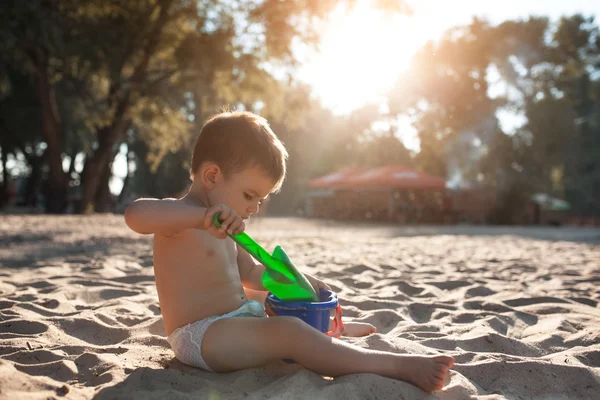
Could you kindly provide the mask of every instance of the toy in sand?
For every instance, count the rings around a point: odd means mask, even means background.
[[[317,302],[320,300],[312,286],[305,278],[295,267],[281,246],[277,245],[271,255],[265,250],[254,240],[244,232],[239,234],[229,234],[231,238],[265,267],[265,271],[262,277],[262,285],[279,299],[285,302],[290,301],[306,301]],[[213,216],[213,222],[217,227],[221,227],[221,223],[219,219],[220,212]]]
[[[228,234],[234,241],[266,267],[262,279],[262,284],[270,292],[265,301],[265,310],[269,316],[293,316],[301,319],[305,322],[329,336],[337,337],[341,336],[344,329],[342,318],[342,310],[336,294],[322,289],[318,296],[312,286],[306,279],[295,267],[281,246],[275,246],[272,256],[247,234],[244,232],[239,234]],[[222,227],[219,218],[219,212],[213,216],[213,222],[218,227]],[[333,312],[333,329],[329,330],[330,317]]]

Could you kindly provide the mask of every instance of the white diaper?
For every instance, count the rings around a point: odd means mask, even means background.
[[[212,323],[220,319],[235,317],[265,317],[267,316],[261,303],[251,300],[245,303],[239,308],[226,314],[210,317],[197,321],[176,329],[167,339],[177,359],[185,364],[203,369],[207,371],[213,372],[211,368],[206,364],[201,355],[201,345],[206,331]]]

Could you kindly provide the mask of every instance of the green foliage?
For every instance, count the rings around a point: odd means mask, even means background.
[[[304,96],[295,100],[284,98],[282,82],[274,78],[270,68],[286,69],[294,65],[291,48],[293,40],[314,44],[317,36],[314,20],[324,17],[337,2],[247,0],[236,2],[225,0],[203,0],[195,3],[185,0],[93,0],[84,2],[73,0],[54,2],[8,0],[0,5],[0,96],[4,97],[3,107],[10,107],[12,93],[18,92],[20,83],[8,71],[17,69],[34,82],[36,93],[30,93],[29,101],[41,117],[39,137],[48,143],[47,156],[54,199],[65,196],[68,179],[73,184],[81,183],[84,203],[96,201],[100,177],[107,168],[120,144],[129,136],[137,136],[148,145],[143,162],[149,162],[151,171],[156,171],[163,158],[169,154],[184,154],[204,119],[224,104],[240,105],[248,109],[260,109],[264,114],[296,124],[299,119],[282,107],[284,103],[296,105],[296,116],[305,107]],[[63,176],[61,159],[65,153],[73,158],[80,153],[85,154],[86,165],[81,176]],[[8,114],[4,129],[16,124],[19,117]],[[80,204],[80,210],[88,210],[88,204]],[[65,207],[59,200],[57,212]]]
[[[429,43],[415,56],[412,67],[398,79],[388,97],[389,113],[382,114],[378,107],[367,106],[346,116],[334,116],[311,97],[310,88],[293,80],[297,63],[292,53],[293,43],[317,44],[319,23],[341,1],[277,0],[155,0],[25,1],[7,0],[0,3],[0,144],[3,154],[24,154],[34,186],[43,178],[54,184],[56,196],[64,196],[68,185],[82,185],[84,209],[97,200],[104,174],[122,143],[127,143],[137,168],[128,181],[133,191],[150,195],[175,195],[188,185],[187,169],[193,143],[204,121],[224,105],[256,111],[267,117],[291,153],[288,181],[273,204],[281,211],[290,211],[309,178],[346,166],[376,166],[388,164],[413,164],[431,174],[447,177],[458,172],[465,180],[478,181],[496,190],[509,206],[497,214],[510,221],[511,210],[532,191],[543,191],[568,200],[576,213],[598,215],[600,208],[600,95],[599,71],[600,33],[593,19],[578,15],[563,18],[555,25],[540,16],[493,26],[477,18],[469,25],[449,30],[437,43]],[[402,113],[413,119],[421,144],[421,152],[411,156],[396,136],[395,118]],[[514,132],[503,132],[496,115],[501,109],[521,113],[527,121]],[[86,156],[84,172],[72,168],[63,182],[62,159],[80,154]],[[510,90],[491,98],[489,82],[492,71],[497,71]],[[410,13],[404,1],[376,1],[391,12]],[[374,130],[374,121],[389,121],[390,129],[384,132]]]
[[[572,204],[575,212],[598,216],[600,193],[600,148],[598,81],[598,60],[600,37],[593,19],[575,15],[561,18],[556,28],[550,25],[548,19],[532,17],[526,20],[508,21],[494,27],[475,18],[469,26],[452,29],[437,43],[429,43],[414,59],[412,69],[400,79],[389,97],[392,113],[407,113],[415,118],[422,149],[415,160],[421,169],[434,174],[445,175],[450,164],[464,179],[482,182],[497,192],[504,208],[498,211],[499,220],[511,221],[510,213],[520,210],[518,203],[538,190],[565,198]],[[503,132],[495,114],[503,109],[521,113],[527,122],[514,132]],[[492,68],[497,70],[510,91],[493,98],[489,95],[487,78]]]

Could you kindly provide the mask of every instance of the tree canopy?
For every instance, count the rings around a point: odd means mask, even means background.
[[[332,2],[260,0],[228,1],[136,0],[41,0],[26,2],[7,0],[0,4],[0,150],[2,169],[2,199],[6,199],[10,175],[24,176],[23,203],[35,205],[41,190],[48,212],[64,212],[71,203],[79,212],[109,210],[109,185],[116,155],[124,150],[128,163],[123,192],[157,196],[176,195],[186,188],[191,148],[203,122],[223,105],[255,111],[268,118],[291,153],[288,182],[274,205],[280,212],[290,212],[309,178],[346,166],[375,166],[404,163],[438,176],[485,185],[502,194],[517,192],[524,197],[538,190],[567,199],[581,215],[598,215],[600,194],[600,34],[594,19],[580,15],[566,16],[554,23],[540,16],[493,25],[476,17],[469,25],[453,28],[437,41],[425,44],[388,92],[386,108],[370,104],[347,115],[334,115],[312,97],[311,88],[294,78],[299,63],[294,56],[294,43],[318,44],[320,23],[341,0]],[[402,143],[396,121],[399,116],[411,118],[418,133],[421,150],[413,155]],[[404,1],[379,1],[377,5],[393,12],[410,13]],[[502,114],[522,123],[504,127]],[[388,129],[376,129],[374,122],[386,121]],[[17,160],[22,169],[8,167],[8,160]]]

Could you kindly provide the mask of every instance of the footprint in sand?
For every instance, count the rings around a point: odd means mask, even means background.
[[[148,331],[153,335],[155,335],[165,337],[167,336],[162,318],[157,318],[152,324],[148,326]]]
[[[108,355],[101,355],[85,352],[75,359],[74,363],[79,372],[77,378],[78,382],[87,386],[95,386],[112,381],[114,376],[109,371],[117,367],[116,358],[113,362],[114,356]]]
[[[494,333],[486,333],[473,338],[463,339],[452,339],[446,338],[428,339],[419,343],[432,347],[445,350],[453,350],[458,349],[482,353],[499,353],[517,356],[530,357],[539,357],[545,354],[535,346],[519,341],[519,340]]]
[[[19,305],[20,308],[35,312],[40,315],[45,317],[68,316],[75,314],[75,312],[71,312],[53,311],[53,307],[58,309],[59,302],[56,300],[52,301],[52,300],[42,302],[45,304],[49,303],[49,307],[45,307],[41,304],[33,303],[23,303]]]
[[[45,308],[51,309],[55,309],[59,307],[60,303],[58,300],[54,299],[49,299],[36,303],[38,304]]]
[[[472,283],[468,281],[458,280],[460,281],[426,281],[423,283],[430,285],[431,285],[443,290],[450,290],[450,291],[458,288],[471,285]]]
[[[16,295],[10,296],[7,298],[16,302],[28,302],[32,301],[37,300],[37,296],[30,294],[25,294],[21,295]]]
[[[461,324],[470,324],[482,318],[483,318],[484,314],[483,313],[475,312],[462,312],[464,313],[455,314],[451,319],[452,323]]]
[[[369,316],[365,318],[357,319],[356,321],[371,323],[373,325],[377,328],[377,333],[384,334],[389,332],[396,327],[399,321],[404,321],[404,318],[396,312],[389,310],[378,310],[370,312]]]
[[[23,364],[15,364],[15,368],[21,371],[34,376],[44,376],[63,382],[72,381],[77,375],[77,368],[74,362],[69,360],[60,360],[47,363],[39,364],[21,365]]]
[[[76,299],[78,299],[88,304],[92,304],[106,301],[116,299],[122,297],[128,297],[138,295],[139,293],[138,291],[134,291],[122,289],[97,289],[91,290],[87,289],[80,289],[78,292],[74,293]]]
[[[69,335],[91,344],[101,346],[116,344],[130,337],[130,330],[123,328],[118,328],[106,326],[96,321],[83,318],[67,318],[63,319],[57,319],[53,321]]]
[[[569,297],[567,298],[573,301],[596,308],[598,304],[598,301],[589,298],[579,297]]]
[[[396,286],[399,290],[409,296],[413,296],[423,292],[424,288],[419,287],[405,282],[404,281],[400,281],[390,284],[391,285]]]
[[[26,350],[18,351],[3,357],[5,359],[13,361],[22,364],[43,364],[61,360],[66,357],[66,353],[59,351],[52,351],[41,349],[37,349],[33,350]]]
[[[362,281],[359,279],[347,278],[343,278],[339,280],[347,286],[354,287],[360,289],[367,289],[371,287],[373,283]]]
[[[34,335],[42,333],[48,331],[48,326],[43,323],[35,321],[19,320],[12,320],[0,324],[0,335],[4,333],[9,333],[23,335]]]
[[[481,297],[490,296],[496,293],[496,292],[492,290],[485,286],[478,286],[470,288],[465,292],[465,297],[469,298],[474,297]]]
[[[142,256],[138,258],[140,259],[140,260],[139,264],[143,267],[152,267],[153,265],[153,257],[151,256]]]
[[[492,302],[484,301],[468,301],[463,303],[463,308],[470,310],[481,310],[493,312],[499,312],[497,313],[516,311],[512,309],[501,304]]]
[[[134,296],[139,294],[139,292],[119,289],[105,289],[99,292],[99,294],[102,299],[108,300],[117,298],[122,297]]]
[[[156,316],[161,315],[161,311],[159,306],[157,305],[159,304],[150,304],[148,307],[149,310]]]
[[[113,281],[126,284],[135,284],[143,282],[154,282],[154,276],[150,275],[128,275],[130,276],[126,276],[110,279]]]
[[[54,288],[57,286],[47,280],[40,280],[42,281],[30,282],[18,285],[16,286],[19,287],[42,289],[50,287]]]
[[[79,285],[88,287],[107,286],[114,286],[104,280],[99,279],[95,280],[85,279],[76,279],[78,280],[73,280],[69,282],[70,284],[75,286]]]
[[[371,267],[364,265],[361,264],[344,269],[344,272],[353,275],[359,275],[366,271],[378,272],[377,270]]]
[[[509,300],[505,300],[502,302],[510,306],[516,306],[514,307],[525,306],[543,303],[569,303],[569,301],[562,299],[554,297],[534,297],[530,298],[520,298]]]
[[[408,306],[408,310],[411,317],[415,322],[420,323],[425,323],[430,321],[432,316],[435,311],[440,310],[454,310],[457,308],[454,306],[445,305],[437,304],[417,303],[413,303]],[[441,315],[437,317],[442,317]]]
[[[1,300],[0,303],[0,310],[11,308],[16,303],[15,301]]]

